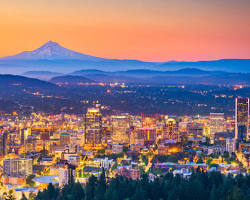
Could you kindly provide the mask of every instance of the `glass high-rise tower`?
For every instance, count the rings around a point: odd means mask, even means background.
[[[122,115],[118,116],[112,116],[111,127],[112,134],[111,135],[112,144],[128,144],[129,142],[129,137],[130,125],[129,116],[125,115]]]
[[[248,129],[249,131],[249,124],[248,126],[249,120],[249,98],[236,98],[235,103],[235,138],[238,142],[245,141],[249,140]]]
[[[85,116],[84,127],[85,125],[85,144],[90,146],[94,146],[99,145],[101,144],[102,128],[101,130],[102,124],[102,119],[101,114],[99,108],[88,108],[88,110]]]

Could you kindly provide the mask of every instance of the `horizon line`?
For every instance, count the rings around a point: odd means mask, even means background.
[[[49,43],[54,43],[58,45],[63,48],[67,49],[71,51],[85,55],[94,57],[99,58],[110,60],[114,60],[129,61],[137,61],[149,63],[162,63],[179,62],[202,62],[211,61],[230,60],[249,60],[250,58],[250,57],[245,58],[229,57],[216,58],[206,59],[190,59],[192,60],[185,59],[187,60],[171,59],[162,61],[143,59],[138,59],[134,58],[134,59],[123,58],[105,57],[100,56],[100,57],[95,55],[82,53],[83,52],[73,50],[63,46],[57,42],[52,40],[48,40],[48,41],[39,46],[39,47],[32,50],[24,50],[18,53],[14,53],[13,55],[1,56],[0,59],[1,60],[5,58],[12,57],[24,52],[31,52],[36,50]],[[53,59],[56,60],[63,60],[65,59]],[[43,60],[51,60],[49,59],[40,59]],[[72,59],[73,60],[80,60],[78,59]],[[66,60],[70,60],[70,59],[66,59]],[[16,60],[18,60],[17,58]],[[21,58],[20,60],[22,60]],[[39,60],[38,58],[37,60]]]

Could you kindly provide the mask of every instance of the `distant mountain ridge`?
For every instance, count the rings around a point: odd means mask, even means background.
[[[26,77],[33,78],[34,78],[47,81],[56,76],[58,76],[62,75],[62,73],[47,71],[28,71],[22,74],[22,75]]]
[[[250,72],[250,59],[226,59],[206,61],[180,61],[158,62],[146,62],[138,60],[132,60],[110,59],[97,57],[73,51],[64,47],[53,41],[49,41],[34,51],[25,51],[16,55],[4,57],[0,58],[0,72],[3,73],[20,74],[26,71],[50,71],[50,70],[61,73],[70,73],[73,71],[78,71],[84,69],[92,69],[108,71],[122,71],[138,69],[165,71],[169,71],[178,70],[184,68],[194,68],[204,70],[234,72]]]
[[[87,83],[94,83],[96,82],[92,80],[84,77],[82,76],[78,76],[66,75],[64,76],[60,76],[54,77],[49,81],[51,82],[58,85],[72,85],[70,86],[75,85],[79,85]]]
[[[86,77],[97,82],[124,82],[130,84],[155,84],[157,85],[168,84],[200,85],[235,85],[237,84],[250,85],[250,73],[234,73],[219,71],[208,71],[192,68],[184,68],[184,69],[172,71],[161,71],[142,69],[110,72],[98,70],[82,70],[71,73],[72,76],[77,76],[77,77],[81,76]]]
[[[224,74],[229,72],[217,71],[213,71],[203,70],[195,68],[184,68],[182,69],[170,71],[164,71],[145,69],[138,69],[122,71],[118,71],[110,72],[99,70],[91,70],[93,69],[81,70],[70,73],[73,75],[86,75],[91,74],[91,75],[95,74],[96,75],[98,74],[115,75],[142,76],[150,76],[158,74],[161,75],[200,75],[219,74]]]
[[[23,92],[23,89],[29,89],[35,91],[36,91],[36,88],[38,88],[42,91],[44,90],[48,91],[52,91],[59,88],[55,84],[37,79],[33,78],[23,77],[25,76],[11,75],[0,75],[0,88],[1,92],[10,92],[14,93],[15,90],[17,90],[21,92]],[[7,88],[11,88],[12,89],[7,89]]]
[[[102,82],[106,83],[123,82],[130,84],[151,84],[155,85],[162,84],[182,84],[195,85],[199,84],[204,85],[235,85],[237,84],[250,85],[250,73],[234,73],[219,71],[210,71],[202,70],[194,68],[183,68],[183,69],[172,71],[161,71],[144,69],[140,69],[121,71],[110,72],[106,71],[92,69],[82,70],[77,71],[67,74],[62,75],[62,74],[57,75],[52,72],[40,72],[24,73],[25,76],[33,78],[40,78],[38,79],[49,81],[58,85],[71,86],[82,85],[86,83],[91,83]]]
[[[5,57],[0,59],[7,60],[65,60],[63,59],[72,60],[81,60],[102,61],[106,59],[102,58],[101,58],[84,54],[73,51],[63,47],[57,43],[52,41],[49,41],[37,49],[32,51],[25,51],[16,55]]]
[[[61,75],[61,73],[48,71],[28,71],[22,74],[25,76],[26,75]]]

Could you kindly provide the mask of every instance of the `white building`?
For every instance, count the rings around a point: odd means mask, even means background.
[[[59,187],[61,187],[61,188],[66,184],[68,184],[71,178],[74,178],[75,180],[76,176],[76,171],[74,166],[67,164],[65,166],[59,169]]]
[[[90,161],[88,161],[88,166],[93,167],[108,169],[112,167],[112,166],[115,162],[114,163],[113,159],[104,158],[104,159],[103,159],[98,158],[94,159]]]
[[[226,151],[227,151],[231,154],[233,152],[235,152],[236,148],[236,144],[235,139],[231,138],[227,138],[226,141]]]
[[[177,169],[173,171],[173,174],[174,176],[179,175],[185,178],[189,178],[192,174],[192,172],[188,169],[183,168],[181,169]]]
[[[4,176],[18,177],[19,176],[27,176],[32,174],[33,173],[32,168],[32,159],[24,158],[15,158],[13,159],[4,159],[3,164],[3,172]]]

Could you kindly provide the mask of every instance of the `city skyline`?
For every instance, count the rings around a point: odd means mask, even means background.
[[[0,199],[7,200],[181,200],[250,200],[250,115],[249,111],[250,83],[250,0],[76,0],[4,0],[0,7],[0,195]]]

